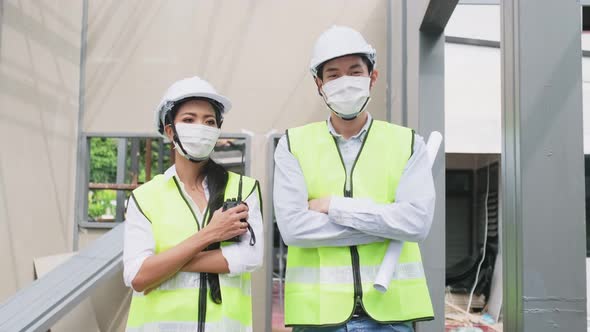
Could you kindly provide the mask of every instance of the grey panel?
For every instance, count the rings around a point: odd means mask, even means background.
[[[584,212],[584,185],[581,179],[583,175],[582,84],[580,17],[579,3],[575,0],[504,0],[502,4],[502,112],[503,116],[502,183],[502,227],[504,287],[504,330],[509,331],[586,331],[586,286]],[[551,21],[559,24],[539,24]]]
[[[445,314],[444,307],[445,271],[445,166],[444,140],[432,169],[436,190],[436,207],[432,227],[428,237],[421,246],[429,288],[435,312],[435,321],[418,324],[418,331],[444,331]],[[420,37],[419,101],[419,133],[426,136],[433,131],[439,131],[444,136],[444,36],[421,32]]]

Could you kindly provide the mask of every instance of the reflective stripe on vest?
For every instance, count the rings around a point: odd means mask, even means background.
[[[200,286],[200,273],[186,272],[179,272],[153,290],[164,291],[186,289],[198,289]],[[251,283],[240,276],[234,276],[220,275],[219,278],[221,287],[231,287],[240,289],[244,295],[251,296]],[[137,292],[133,291],[133,296],[144,296],[144,292]]]
[[[286,277],[286,282],[292,283],[321,284],[349,284],[354,282],[351,266],[325,267],[318,268],[304,267],[294,267],[290,268]],[[393,277],[394,280],[416,279],[425,277],[422,264],[418,263],[404,263],[397,265]],[[360,266],[361,279],[363,283],[368,283],[373,284],[379,269],[381,265],[375,265],[371,266]]]
[[[197,331],[200,295],[201,273],[179,272],[147,294],[134,292],[130,309],[127,327],[128,331]],[[198,223],[189,203],[190,198],[181,189],[176,177],[167,179],[160,175],[133,191],[133,196],[140,210],[151,223],[155,244],[156,254],[170,249],[200,230],[203,226]],[[219,278],[223,303],[217,304],[210,299],[209,289],[207,290],[206,301],[205,331],[251,331],[252,321],[251,298],[251,276],[249,272],[234,276],[220,273]],[[225,193],[225,199],[238,197],[239,175],[230,172]],[[259,185],[253,178],[243,177],[242,198],[246,199],[251,194],[259,195]],[[203,219],[209,214],[207,210]]]
[[[127,327],[126,332],[197,332],[198,324],[194,322],[158,322],[156,323],[150,323],[146,324],[141,327],[131,328]],[[212,323],[205,323],[205,331],[220,332],[252,332],[252,327],[240,325],[240,322],[228,319],[224,319],[220,321]]]
[[[336,325],[347,321],[352,315],[356,301],[361,301],[363,307],[370,317],[381,322],[396,322],[433,319],[433,311],[421,261],[420,249],[416,243],[404,243],[395,275],[385,295],[376,291],[372,285],[387,248],[389,241],[346,247],[305,248],[290,246],[288,255],[285,291],[285,320],[287,325]],[[395,195],[400,178],[413,151],[413,130],[380,121],[375,120],[370,124],[361,149],[352,169],[350,179],[346,178],[346,172],[336,140],[330,133],[326,122],[319,122],[288,130],[287,135],[290,151],[298,161],[303,173],[310,200],[330,196],[346,196],[356,198],[368,198],[377,203],[389,204],[395,201]],[[346,191],[346,180],[349,186],[350,191]]]

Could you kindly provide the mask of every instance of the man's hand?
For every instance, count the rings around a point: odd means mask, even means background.
[[[328,214],[329,209],[331,200],[331,197],[323,197],[325,198],[313,199],[308,202],[309,206],[309,210],[310,210],[322,213]]]

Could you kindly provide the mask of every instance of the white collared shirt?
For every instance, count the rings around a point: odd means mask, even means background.
[[[275,152],[275,167],[273,196],[276,219],[283,238],[286,244],[304,247],[345,246],[381,242],[385,239],[418,242],[426,237],[431,227],[435,204],[435,192],[431,169],[423,138],[415,134],[412,156],[406,165],[399,182],[396,194],[396,202],[389,204],[379,204],[367,198],[332,197],[328,214],[313,211],[308,209],[308,193],[304,176],[298,161],[289,150],[286,137],[281,137]],[[328,129],[336,139],[349,177],[355,159],[360,151],[372,118],[370,114],[362,130],[349,139],[339,136],[328,119]]]
[[[124,282],[128,287],[132,287],[131,283],[137,274],[145,259],[155,254],[155,242],[152,230],[151,224],[139,210],[133,199],[129,199],[126,215],[123,258],[124,270]],[[245,199],[249,209],[249,216],[248,221],[251,226],[256,237],[256,243],[253,247],[249,245],[251,235],[247,231],[242,237],[242,241],[221,247],[222,254],[228,263],[230,275],[240,274],[253,271],[262,265],[264,241],[261,210],[258,196],[254,193]],[[202,226],[203,222],[203,213],[189,196],[177,175],[174,164],[163,174],[168,180],[174,176],[178,180],[182,193],[187,199],[194,213],[198,223]],[[207,201],[209,198],[206,177],[202,183]]]

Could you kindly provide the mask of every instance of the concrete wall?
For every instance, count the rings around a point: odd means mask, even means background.
[[[81,20],[82,8],[81,1],[70,2],[65,7],[61,1],[25,1],[8,0],[0,2],[0,130],[0,253],[0,272],[0,302],[34,280],[33,258],[71,251],[73,226],[79,71]]]

